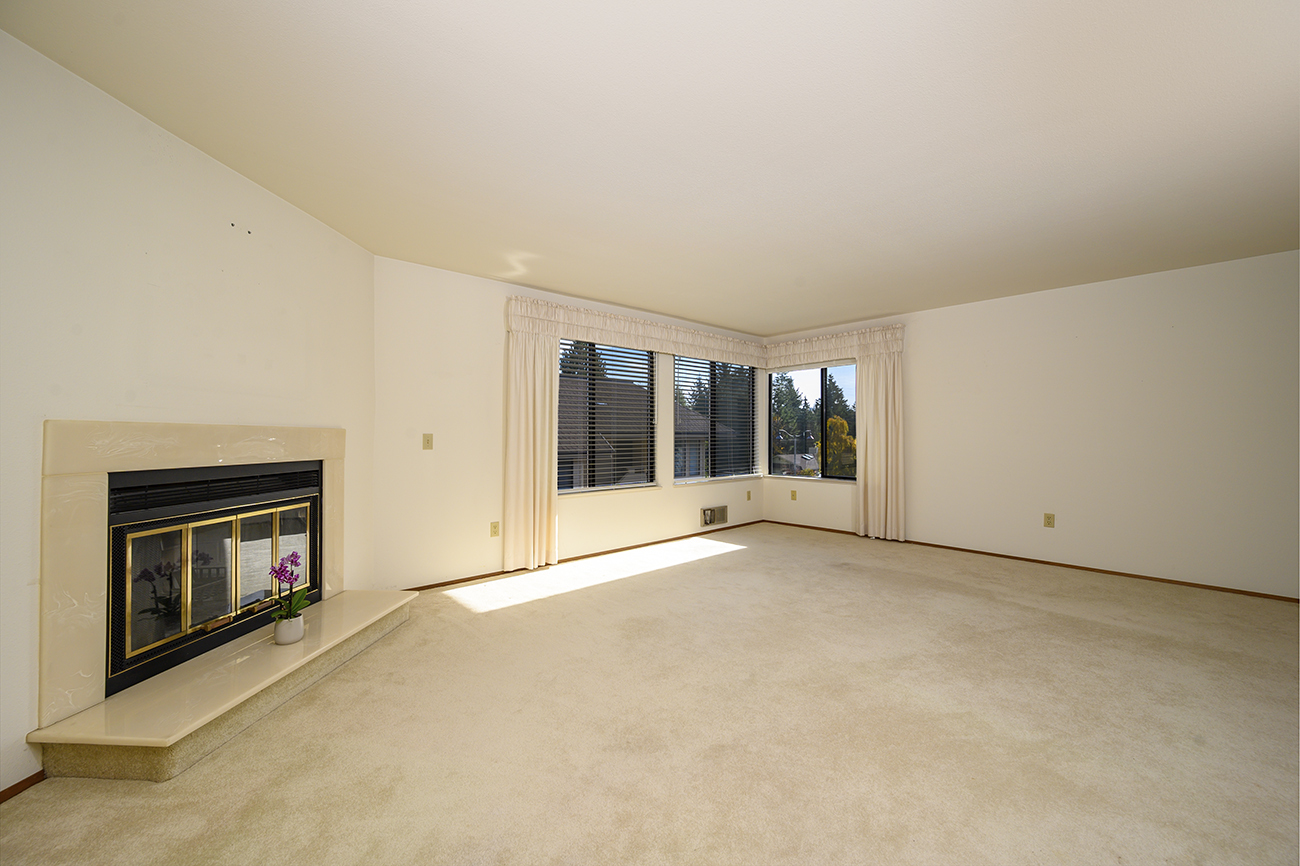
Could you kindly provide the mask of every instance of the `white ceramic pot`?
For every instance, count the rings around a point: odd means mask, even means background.
[[[280,619],[275,621],[274,630],[274,642],[278,645],[286,645],[295,643],[301,640],[304,634],[304,618],[300,615],[290,619]]]

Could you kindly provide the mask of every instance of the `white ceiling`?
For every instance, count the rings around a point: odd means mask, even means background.
[[[2,0],[0,27],[182,138],[375,253],[766,336],[1000,296],[1293,249],[1300,234],[1300,6],[1293,0],[1093,0],[1064,3],[1000,0],[533,0]]]

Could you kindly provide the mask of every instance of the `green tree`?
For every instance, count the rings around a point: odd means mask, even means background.
[[[692,390],[688,406],[694,411],[707,418],[710,414],[710,389],[709,384],[706,380],[697,379]]]
[[[847,398],[833,376],[827,374],[825,388],[826,396],[826,414],[828,418],[839,417],[845,421],[851,432],[856,430],[856,415],[854,407]]]
[[[597,351],[594,343],[579,341],[573,341],[563,349],[560,359],[560,374],[589,376],[593,378],[607,378],[607,372],[603,361]]]
[[[771,428],[772,452],[778,454],[795,454],[797,437],[802,432],[809,410],[806,401],[798,391],[791,377],[786,373],[775,373],[771,379]]]
[[[826,474],[836,476],[852,476],[856,474],[856,437],[849,434],[849,423],[842,417],[835,415],[828,419],[825,444],[826,452]]]

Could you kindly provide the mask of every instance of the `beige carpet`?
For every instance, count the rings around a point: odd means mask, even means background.
[[[423,592],[406,625],[176,779],[162,784],[52,778],[0,805],[0,859],[3,863],[194,864],[308,863],[429,864],[663,863],[668,864],[1282,864],[1298,862],[1298,612],[1295,604],[773,525],[758,525],[475,585],[458,600],[443,592]]]

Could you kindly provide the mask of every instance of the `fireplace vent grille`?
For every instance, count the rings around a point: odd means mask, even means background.
[[[121,514],[194,504],[231,501],[282,493],[289,494],[307,488],[319,489],[321,485],[319,468],[300,471],[250,475],[227,478],[195,479],[117,488],[109,491],[109,514]]]

